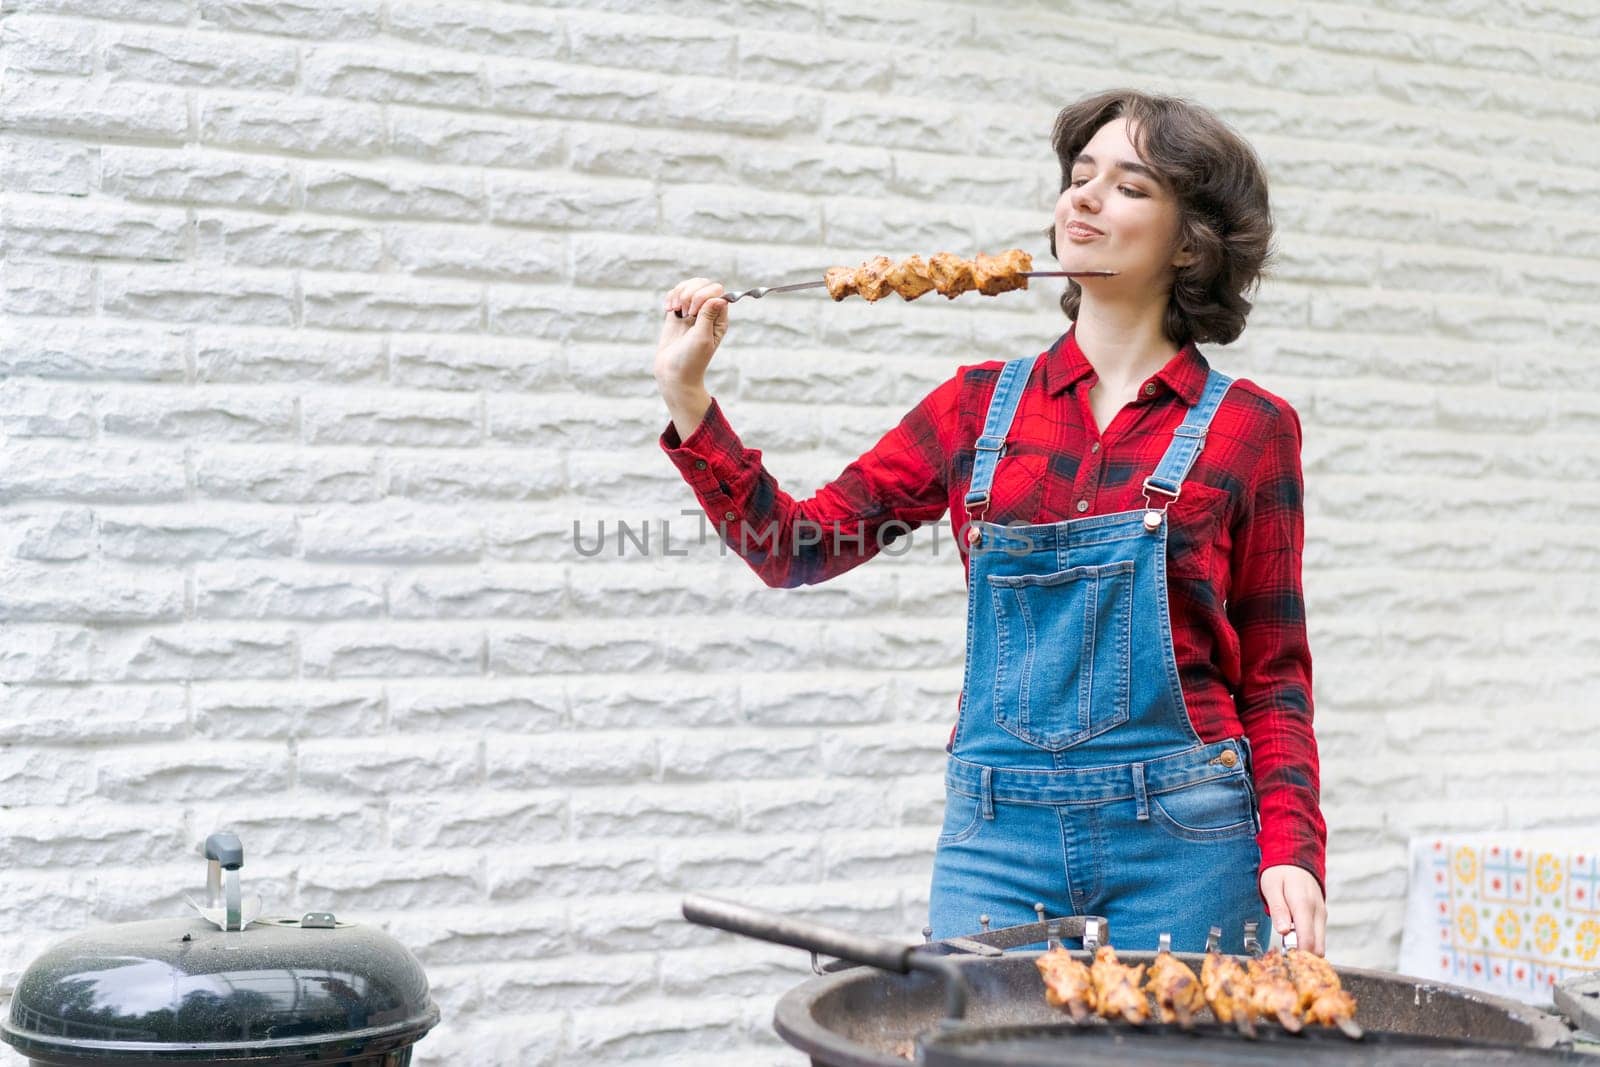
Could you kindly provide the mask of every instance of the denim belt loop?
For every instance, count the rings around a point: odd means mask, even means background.
[[[992,768],[985,766],[982,771],[981,782],[981,811],[983,819],[991,821],[995,818],[992,777]]]
[[[1147,821],[1149,817],[1148,795],[1146,791],[1145,772],[1145,764],[1141,762],[1135,762],[1131,764],[1136,808],[1136,818],[1140,821]]]

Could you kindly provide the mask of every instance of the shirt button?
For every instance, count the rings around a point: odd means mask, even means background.
[[[1099,441],[1091,443],[1091,453],[1097,453],[1101,450],[1101,445]]]
[[[1151,396],[1155,394],[1156,390],[1156,385],[1153,383],[1146,383],[1143,388],[1144,395]]]
[[[1084,499],[1080,499],[1077,503],[1076,510],[1080,513],[1086,512],[1089,508],[1090,505],[1088,500]]]
[[[738,517],[735,511],[727,511],[724,516],[725,520],[732,521]]]
[[[694,466],[696,470],[705,470],[707,467],[707,462],[701,458],[695,461]]]
[[[1219,758],[1222,765],[1226,767],[1232,767],[1236,765],[1238,757],[1232,749],[1226,749],[1221,754]]]

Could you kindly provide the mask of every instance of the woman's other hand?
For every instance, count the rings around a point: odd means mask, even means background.
[[[1260,876],[1260,892],[1267,904],[1273,925],[1280,935],[1292,929],[1296,932],[1299,947],[1320,956],[1325,955],[1325,932],[1327,915],[1323,892],[1314,875],[1304,868],[1294,865],[1274,865],[1265,869]]]
[[[704,383],[706,368],[727,331],[728,321],[728,302],[719,298],[725,290],[721,284],[702,278],[692,278],[679,283],[668,292],[665,300],[663,318],[654,365],[654,375],[681,442],[687,440],[699,426],[712,403]]]
[[[726,291],[721,284],[702,278],[691,278],[677,284],[667,293],[654,367],[655,378],[664,395],[669,391],[684,392],[704,389],[704,372],[727,331],[729,305],[719,297]]]

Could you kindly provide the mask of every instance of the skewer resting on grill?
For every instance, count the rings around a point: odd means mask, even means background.
[[[1172,955],[1170,951],[1162,949],[1149,966],[1146,987],[1154,998],[1160,1020],[1164,1023],[1178,1022],[1185,1029],[1192,1027],[1195,1015],[1207,1005],[1200,980],[1189,966]]]
[[[1360,1040],[1364,1032],[1354,1020],[1357,1004],[1355,998],[1343,988],[1337,973],[1325,959],[1300,949],[1291,949],[1285,955],[1286,966],[1300,999],[1300,1008],[1305,1021],[1327,1026],[1337,1026],[1347,1037]]]
[[[1136,1025],[1146,1022],[1150,1015],[1150,1008],[1141,984],[1145,968],[1143,964],[1131,967],[1120,963],[1111,945],[1104,945],[1097,950],[1090,971],[1096,998],[1096,1007],[1099,1014],[1108,1019],[1121,1019]]]
[[[1077,960],[1063,948],[1057,947],[1043,954],[1035,961],[1044,981],[1047,1001],[1052,1006],[1066,1008],[1075,1024],[1083,1022],[1095,1014],[1097,999],[1089,967]]]
[[[1289,973],[1281,952],[1275,948],[1260,958],[1249,961],[1248,972],[1251,983],[1251,1007],[1255,1014],[1263,1018],[1275,1017],[1286,1030],[1296,1034],[1303,1028],[1300,1013],[1300,995]]]
[[[1207,952],[1201,974],[1204,996],[1218,1022],[1224,1024],[1233,1024],[1240,1033],[1248,1037],[1255,1037],[1249,975],[1240,961],[1213,948]]]

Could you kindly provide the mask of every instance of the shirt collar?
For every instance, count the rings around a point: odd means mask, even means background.
[[[1059,396],[1078,382],[1094,376],[1094,369],[1078,347],[1073,330],[1069,329],[1044,355],[1044,382],[1048,396]],[[1209,371],[1209,365],[1192,341],[1183,345],[1167,364],[1150,379],[1165,386],[1192,407],[1200,400]]]

